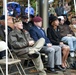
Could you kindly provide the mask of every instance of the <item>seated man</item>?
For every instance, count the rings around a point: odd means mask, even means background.
[[[69,25],[72,31],[74,32],[76,38],[76,16],[73,16],[71,20],[71,24]]]
[[[70,48],[70,56],[73,57],[74,57],[74,52],[76,49],[76,38],[73,32],[69,26],[65,24],[64,25],[64,20],[65,20],[63,16],[59,16],[58,18],[60,19],[59,24],[60,34],[62,39],[60,40],[63,41],[63,42],[68,44]]]
[[[30,27],[28,24],[28,17],[24,15],[25,16],[20,17],[22,18],[23,29],[27,30],[28,31]]]
[[[40,39],[35,43],[33,39],[32,39],[27,31],[23,30],[23,26],[22,21],[15,19],[13,19],[14,25],[15,28],[9,33],[9,42],[14,49],[14,53],[15,51],[18,57],[24,57],[25,58],[27,56],[32,57],[30,58],[34,58],[32,60],[34,61],[35,67],[36,65],[38,72],[39,70],[39,75],[46,75],[46,71],[45,73],[44,68],[40,55],[41,54],[37,51],[41,50],[42,46],[43,47],[45,40],[42,38]]]
[[[1,43],[6,43],[4,42],[5,40],[5,16],[2,16],[0,22],[0,51],[3,49],[6,49],[2,47],[4,47],[5,47],[5,45],[5,44],[4,45],[4,46],[1,45],[3,44]],[[5,57],[6,53],[7,52],[4,51],[0,52],[0,60],[1,59],[4,57]]]
[[[61,48],[58,46],[52,46],[51,42],[50,42],[45,33],[43,29],[42,28],[42,18],[38,16],[39,17],[35,17],[33,20],[34,22],[34,26],[31,27],[30,31],[29,31],[32,38],[36,41],[40,39],[40,38],[44,38],[45,40],[45,44],[42,49],[41,52],[42,52],[48,55],[48,65],[47,70],[54,73],[57,73],[54,68],[56,68],[54,66],[55,64],[57,69],[58,68],[60,70],[64,71],[64,70],[61,65],[62,63],[62,59],[61,55],[62,57],[61,52]]]

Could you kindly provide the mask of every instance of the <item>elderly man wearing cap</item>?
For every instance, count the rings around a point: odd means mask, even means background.
[[[22,18],[23,28],[23,29],[28,31],[30,27],[28,24],[28,17],[24,15],[20,18]]]
[[[35,41],[31,38],[29,33],[27,32],[29,31],[23,30],[23,26],[22,21],[14,18],[13,21],[14,25],[14,29],[9,33],[9,41],[10,45],[14,48],[14,52],[18,55],[16,56],[24,58],[28,57],[32,58],[33,62],[34,62],[35,66],[37,69],[39,73],[39,75],[46,75],[46,71],[45,73],[44,68],[41,58],[40,53],[37,51],[40,51],[43,46],[45,42],[44,38],[39,39],[37,42],[33,42]]]
[[[60,61],[62,61],[61,52],[61,48],[58,46],[52,46],[52,44],[47,37],[43,29],[42,28],[42,18],[38,16],[39,17],[35,17],[33,20],[34,22],[34,26],[31,27],[30,31],[29,31],[32,38],[36,41],[43,37],[45,40],[45,44],[42,49],[41,52],[42,52],[48,55],[48,65],[47,70],[54,73],[58,73],[55,71],[55,69],[54,65],[56,65],[57,69],[62,70],[60,71],[64,71],[64,70],[61,66],[62,62]]]
[[[32,19],[35,17],[32,15],[30,15],[30,18],[28,22],[28,17],[24,15],[22,17],[23,29],[29,31],[33,24],[33,23]]]

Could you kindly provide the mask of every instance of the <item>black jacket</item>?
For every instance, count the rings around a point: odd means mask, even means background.
[[[23,29],[29,31],[30,27],[28,23],[24,22],[22,22],[23,24]]]
[[[59,44],[61,41],[61,37],[59,28],[58,27],[56,31],[52,26],[49,26],[47,30],[47,36],[53,45],[59,45]]]
[[[2,25],[0,25],[0,40],[6,41],[5,40],[5,31],[4,33],[5,27]]]

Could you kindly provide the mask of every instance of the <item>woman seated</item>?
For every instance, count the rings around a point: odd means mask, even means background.
[[[67,66],[66,61],[68,57],[69,51],[69,46],[65,45],[61,40],[61,36],[59,31],[60,31],[58,27],[59,26],[59,22],[57,17],[56,16],[52,16],[48,19],[50,20],[50,25],[47,30],[47,35],[49,39],[52,43],[54,45],[59,45],[62,49],[63,56],[62,57],[62,67],[66,68]]]

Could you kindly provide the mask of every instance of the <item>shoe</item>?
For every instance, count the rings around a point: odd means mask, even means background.
[[[55,74],[59,74],[58,73],[54,68],[47,67],[47,71]]]
[[[74,52],[70,52],[70,56],[73,57],[74,57]]]
[[[24,63],[25,68],[26,67],[30,67],[34,66],[34,62],[33,64],[32,60],[25,60]]]
[[[32,54],[28,54],[29,57],[33,59],[36,58],[40,57],[39,56],[39,53],[35,52],[37,53]]]
[[[55,68],[61,71],[65,71],[65,67],[64,69],[61,65],[56,65]]]

